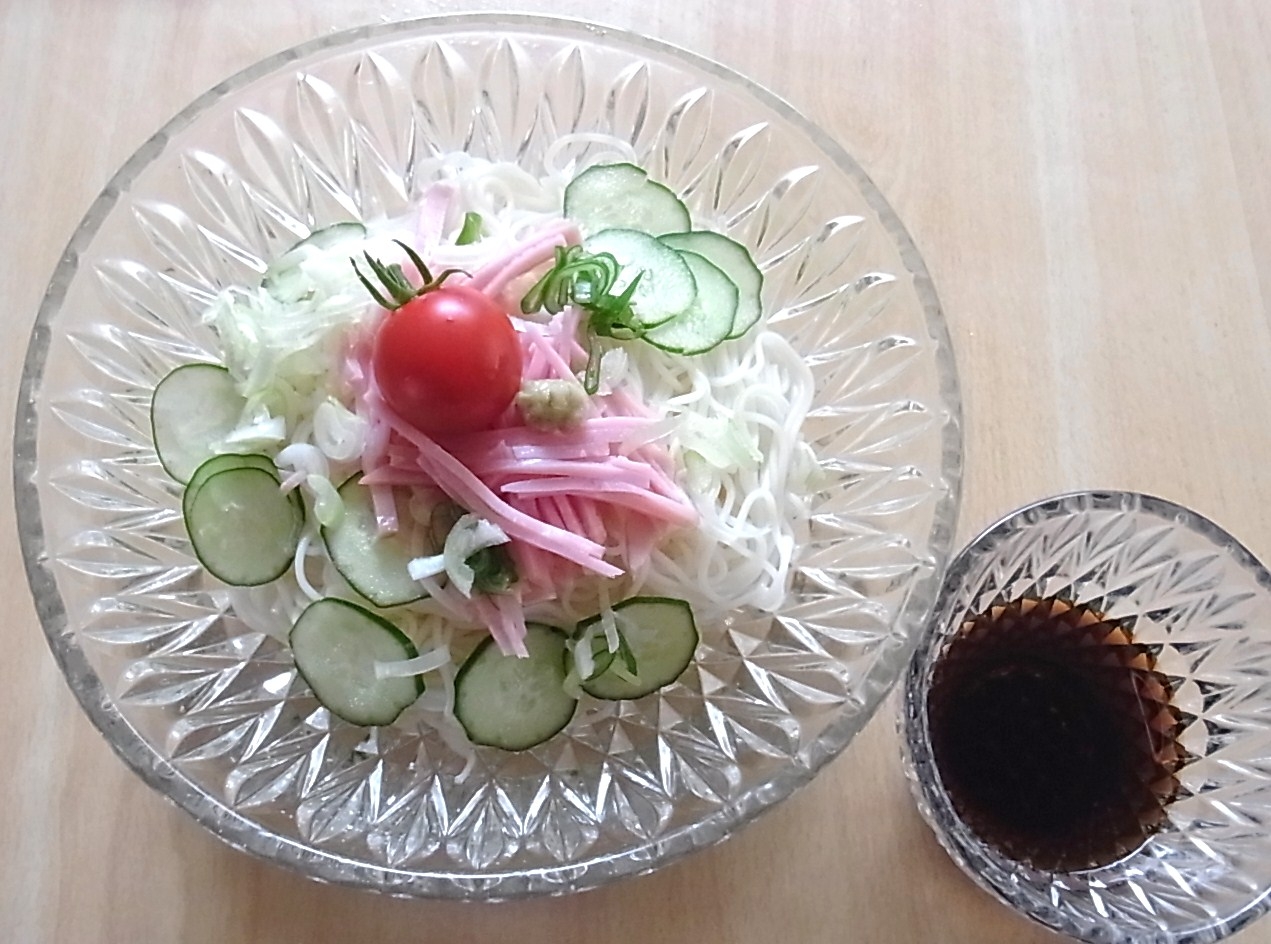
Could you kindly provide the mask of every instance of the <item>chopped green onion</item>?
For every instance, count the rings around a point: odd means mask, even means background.
[[[460,231],[456,239],[456,245],[461,246],[468,245],[478,241],[482,237],[483,221],[482,216],[475,212],[466,212]]]
[[[466,563],[474,572],[473,589],[481,593],[501,593],[506,591],[517,581],[517,573],[510,555],[502,544],[479,549],[466,559]]]
[[[636,658],[624,634],[619,630],[618,637],[618,642],[617,657],[622,663],[626,670],[634,679],[638,674],[638,667]]]
[[[604,351],[597,338],[632,340],[644,335],[631,308],[631,300],[644,272],[639,272],[619,295],[611,294],[622,268],[611,253],[589,254],[581,246],[557,247],[553,267],[522,297],[521,310],[526,314],[543,309],[555,315],[572,303],[587,312],[588,360],[582,385],[589,395],[595,395],[599,386],[600,364]]]

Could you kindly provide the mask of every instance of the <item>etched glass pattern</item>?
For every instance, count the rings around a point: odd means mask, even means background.
[[[952,561],[929,631],[920,642],[907,675],[901,724],[911,787],[923,815],[958,865],[982,886],[1013,907],[1055,930],[1089,942],[1210,942],[1230,934],[1265,911],[1271,883],[1271,631],[1271,574],[1235,539],[1202,516],[1162,499],[1126,492],[1090,492],[1062,496],[1025,507],[987,530]],[[1070,873],[1040,871],[1012,861],[977,839],[956,815],[933,762],[925,706],[935,663],[966,615],[981,612],[997,599],[1010,601],[1023,596],[1057,596],[1090,607],[1113,620],[1132,621],[1135,641],[1158,651],[1156,668],[1169,679],[1185,724],[1178,739],[1192,758],[1177,771],[1181,792],[1167,807],[1165,824],[1131,854],[1105,867]]]
[[[49,642],[87,713],[137,773],[230,843],[322,879],[412,895],[489,898],[569,891],[642,870],[713,841],[788,794],[849,743],[897,678],[931,606],[950,543],[960,470],[957,390],[945,330],[929,279],[906,233],[864,174],[841,149],[775,97],[713,63],[636,36],[563,21],[501,15],[442,18],[354,31],[284,53],[218,86],[179,115],[129,161],[92,208],[59,266],[32,336],[17,419],[15,483],[27,570]],[[818,388],[806,432],[826,467],[808,545],[799,549],[793,591],[779,613],[740,612],[704,631],[696,661],[679,682],[653,697],[621,704],[585,702],[566,732],[522,755],[481,749],[474,772],[434,733],[360,729],[332,720],[297,678],[287,648],[246,628],[193,559],[180,517],[177,486],[162,473],[149,440],[148,401],[155,382],[174,366],[215,351],[199,313],[219,288],[258,280],[267,260],[320,224],[400,212],[427,184],[423,159],[452,149],[515,162],[536,173],[550,145],[568,131],[600,131],[627,139],[652,175],[686,196],[695,216],[749,244],[767,274],[765,302],[775,323],[810,360]]]

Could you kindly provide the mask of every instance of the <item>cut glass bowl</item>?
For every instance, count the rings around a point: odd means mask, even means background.
[[[500,14],[445,17],[353,30],[279,54],[218,85],[179,114],[121,168],[72,238],[37,318],[26,363],[15,431],[17,513],[30,583],[49,643],[83,709],[137,774],[230,844],[320,879],[407,895],[489,899],[570,891],[640,871],[719,839],[805,782],[849,743],[897,679],[930,610],[952,537],[960,472],[959,400],[945,326],[924,264],[892,211],[845,151],[779,99],[713,62],[633,34],[562,20]],[[362,729],[332,720],[297,677],[287,648],[238,621],[222,587],[199,571],[180,520],[179,488],[159,468],[150,440],[147,403],[156,381],[177,364],[215,356],[214,340],[199,314],[222,287],[257,282],[266,262],[317,225],[402,211],[428,184],[421,162],[435,153],[461,150],[540,171],[550,146],[571,130],[624,137],[651,175],[685,196],[696,217],[746,243],[766,272],[765,302],[774,323],[810,361],[817,386],[805,432],[825,468],[806,545],[797,549],[792,588],[778,613],[743,611],[705,627],[695,663],[674,686],[633,703],[584,703],[566,732],[522,755],[481,748],[471,776],[460,776],[465,761],[432,730]]]
[[[920,810],[956,863],[975,881],[1011,907],[1053,929],[1093,944],[1204,944],[1234,932],[1267,910],[1271,879],[1271,575],[1236,539],[1198,514],[1165,500],[1130,492],[1081,492],[1048,499],[1018,510],[986,530],[952,560],[928,633],[922,637],[906,677],[901,724],[909,779]],[[1087,606],[1113,620],[1132,624],[1134,641],[1156,651],[1156,669],[1168,678],[1184,722],[1178,739],[1191,759],[1176,772],[1181,791],[1165,808],[1166,822],[1136,850],[1104,867],[1068,872],[1044,871],[1013,861],[975,835],[956,813],[933,758],[926,705],[935,666],[967,615],[983,613],[994,601],[1053,596]]]

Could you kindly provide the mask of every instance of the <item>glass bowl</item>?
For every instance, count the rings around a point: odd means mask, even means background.
[[[1210,942],[1234,932],[1267,910],[1271,879],[1271,699],[1271,575],[1238,541],[1204,517],[1170,502],[1136,493],[1107,491],[1068,494],[1026,506],[991,526],[955,557],[948,570],[930,628],[919,643],[906,676],[901,724],[907,773],[921,813],[956,863],[977,883],[1016,910],[1057,931],[1090,942]],[[980,839],[957,814],[934,760],[927,707],[935,666],[967,616],[1024,596],[1058,597],[1133,624],[1133,639],[1156,652],[1156,669],[1168,679],[1183,722],[1178,738],[1190,757],[1176,773],[1180,792],[1165,808],[1165,822],[1135,850],[1102,867],[1067,872],[1039,870],[1009,858]]]
[[[277,55],[216,86],[172,120],[125,164],[87,214],[57,268],[31,337],[16,420],[15,481],[22,546],[33,594],[51,648],[84,710],[136,773],[228,843],[319,879],[407,895],[486,899],[571,891],[656,866],[725,835],[805,782],[849,743],[897,679],[932,605],[950,545],[961,464],[958,391],[945,326],[921,259],[893,212],[845,151],[778,98],[715,63],[636,35],[565,20],[498,14],[445,17],[352,30]],[[429,184],[419,169],[427,156],[457,149],[539,170],[551,145],[568,131],[612,133],[628,141],[649,173],[685,195],[695,216],[747,243],[766,272],[765,302],[774,323],[810,361],[816,398],[804,431],[824,467],[807,543],[797,549],[792,588],[777,613],[741,610],[703,630],[696,661],[677,683],[637,702],[584,702],[567,731],[531,751],[513,755],[479,748],[474,771],[433,730],[363,729],[332,720],[297,677],[288,649],[238,620],[223,589],[197,567],[181,523],[178,490],[157,465],[147,420],[153,385],[174,365],[210,355],[214,341],[199,313],[221,287],[258,282],[266,261],[317,226],[342,219],[398,213]]]

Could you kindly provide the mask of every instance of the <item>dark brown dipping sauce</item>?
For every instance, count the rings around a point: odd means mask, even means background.
[[[960,818],[983,840],[1012,858],[1044,870],[1075,871],[1112,863],[1137,848],[1165,820],[1165,807],[1180,792],[1176,772],[1189,759],[1178,740],[1184,716],[1171,703],[1170,681],[1158,671],[1152,649],[1134,642],[1130,628],[1091,609],[1055,598],[1025,598],[999,605],[966,620],[935,668],[927,703],[933,753],[943,784]]]

